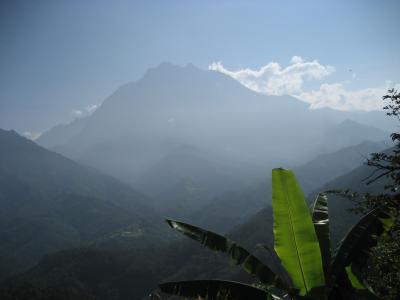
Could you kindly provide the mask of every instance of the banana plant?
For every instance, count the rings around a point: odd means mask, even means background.
[[[289,274],[289,279],[280,276],[247,250],[228,238],[195,226],[174,220],[166,220],[171,227],[214,251],[225,253],[238,265],[259,281],[254,285],[249,285],[237,282],[218,280],[202,280],[171,282],[163,283],[159,285],[162,292],[184,297],[217,300],[226,299],[243,300],[250,299],[257,300],[276,299],[378,299],[371,288],[362,276],[362,270],[368,259],[369,249],[375,245],[378,237],[386,232],[393,225],[395,217],[390,213],[381,208],[373,210],[363,217],[350,229],[348,233],[339,244],[334,254],[331,253],[331,246],[329,228],[328,200],[326,195],[319,193],[309,211],[304,195],[292,171],[279,168],[272,171],[272,196],[274,244],[274,249],[279,259],[277,268],[282,268]]]

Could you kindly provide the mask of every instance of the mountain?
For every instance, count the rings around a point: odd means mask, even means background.
[[[295,121],[294,114],[298,115],[307,113],[307,105],[291,97],[266,97],[249,90],[227,76],[214,72],[201,70],[192,66],[180,67],[169,64],[162,64],[156,68],[149,70],[143,78],[120,88],[103,102],[100,108],[87,119],[85,126],[75,137],[67,139],[65,143],[57,146],[53,149],[72,158],[101,170],[133,184],[152,166],[182,144],[211,149],[213,153],[225,162],[242,161],[258,166],[260,162],[283,159],[283,152],[275,150],[280,140],[287,140],[279,132],[273,133],[270,129],[277,114],[281,112],[289,112],[287,117],[283,116],[282,121],[287,122],[287,130]],[[302,134],[290,135],[294,141],[303,139]],[[39,143],[49,135],[44,134]]]
[[[192,65],[181,67],[166,62],[147,71],[140,80],[122,86],[110,95],[92,115],[65,126],[57,127],[42,135],[37,142],[80,163],[94,167],[127,183],[156,198],[153,207],[165,209],[169,214],[186,217],[195,210],[209,204],[212,199],[229,190],[245,188],[249,182],[260,181],[265,177],[265,172],[278,165],[296,166],[311,160],[318,155],[333,152],[345,147],[355,145],[367,140],[380,142],[389,135],[386,131],[363,125],[370,119],[378,120],[377,113],[356,113],[327,110],[310,110],[308,104],[289,96],[267,96],[251,91],[233,79],[221,73],[199,69]],[[384,122],[376,122],[377,126],[388,128]],[[381,112],[382,119],[387,119]],[[176,207],[171,212],[170,207]]]
[[[56,153],[47,150],[20,136],[16,132],[0,130],[0,241],[0,279],[30,267],[45,255],[57,251],[90,243],[102,243],[111,236],[123,236],[130,240],[132,247],[143,247],[162,240],[163,230],[159,217],[148,206],[149,198],[117,180],[94,169],[82,166]]]
[[[289,96],[266,96],[249,90],[230,77],[216,72],[198,69],[192,65],[181,67],[167,63],[163,63],[157,67],[149,70],[140,80],[125,85],[118,89],[104,101],[101,107],[91,116],[61,128],[55,128],[44,134],[37,140],[40,145],[58,145],[57,150],[68,153],[73,147],[78,152],[70,155],[83,155],[93,147],[102,149],[106,143],[121,143],[141,152],[145,144],[164,146],[162,144],[172,140],[184,142],[190,145],[206,145],[224,155],[229,154],[237,158],[243,155],[248,159],[257,154],[256,158],[265,160],[266,153],[279,157],[279,153],[272,151],[288,144],[288,140],[300,144],[309,136],[321,138],[341,122],[345,120],[367,121],[368,117],[375,120],[377,114],[386,121],[385,114],[376,113],[343,112],[327,110],[310,110],[307,104]],[[74,127],[75,137],[65,133],[66,127]],[[341,148],[334,145],[335,139],[331,139],[331,151]],[[142,159],[156,153],[142,153]],[[367,134],[369,129],[367,125],[363,132]],[[370,123],[378,126],[383,122]],[[77,127],[81,127],[79,131],[75,131]],[[351,133],[343,130],[344,134]]]
[[[87,118],[78,118],[68,124],[59,124],[52,128],[48,131],[44,133],[39,142],[42,146],[47,148],[51,148],[58,145],[63,144],[67,141],[72,138],[80,132],[85,126]]]
[[[204,134],[207,129],[220,130],[236,121],[242,123],[237,125],[245,126],[252,122],[262,125],[267,117],[274,121],[280,120],[285,121],[305,111],[308,118],[304,124],[317,123],[325,128],[334,126],[345,120],[350,120],[369,126],[373,124],[378,128],[391,131],[395,127],[394,123],[381,112],[369,112],[355,111],[347,112],[334,110],[326,108],[314,110],[308,109],[308,104],[288,96],[267,96],[256,93],[246,88],[230,77],[217,72],[199,69],[190,64],[182,67],[168,63],[163,63],[156,67],[149,69],[142,78],[135,82],[129,83],[119,88],[103,102],[102,106],[90,118],[78,119],[70,124],[57,126],[46,132],[37,140],[39,144],[49,147],[74,143],[70,140],[73,135],[89,138],[88,132],[92,133],[91,141],[87,141],[88,146],[104,141],[115,135],[124,137],[147,130],[160,133],[177,135],[177,127],[188,125],[187,132],[195,132],[195,126],[199,127]],[[218,126],[211,122],[219,117]],[[242,116],[237,116],[234,112],[238,113]],[[233,129],[239,126],[229,127]],[[220,117],[231,117],[224,119]]]

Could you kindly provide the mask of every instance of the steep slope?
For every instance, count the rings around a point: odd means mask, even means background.
[[[129,232],[133,245],[154,242],[160,239],[163,233],[158,233],[159,219],[152,210],[147,207],[148,198],[109,176],[104,175],[93,169],[82,166],[58,154],[51,152],[20,136],[16,132],[0,130],[0,241],[0,278],[31,266],[45,254],[101,239],[115,232]]]
[[[48,299],[77,299],[120,300],[127,299],[139,300],[148,295],[154,288],[154,283],[162,279],[162,271],[161,266],[162,258],[155,249],[149,249],[146,255],[134,249],[127,251],[113,251],[96,249],[82,248],[62,251],[45,257],[38,266],[19,276],[10,279],[0,284],[0,298],[4,299],[4,294],[23,294],[24,296],[10,299],[25,300],[37,299],[26,293],[20,293],[28,287],[29,293],[33,295],[40,293],[53,295]]]

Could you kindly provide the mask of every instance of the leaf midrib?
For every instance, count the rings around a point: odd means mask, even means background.
[[[287,190],[287,182],[285,177],[284,179],[284,183],[285,187],[284,192],[285,190],[285,198],[288,205],[289,217],[290,223],[289,221],[291,232],[292,230],[292,235],[295,246],[296,254],[298,258],[298,261],[301,272],[303,283],[307,294],[308,292],[308,290],[307,285],[305,279],[304,272],[300,255],[298,251],[298,246],[296,237],[295,232],[293,226],[292,214],[291,203],[289,200],[289,196]]]

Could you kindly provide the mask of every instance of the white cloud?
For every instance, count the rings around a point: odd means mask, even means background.
[[[340,83],[328,84],[325,83],[321,85],[319,89],[301,93],[295,97],[311,104],[310,108],[317,108],[328,107],[339,110],[363,110],[365,111],[378,110],[382,109],[383,104],[382,100],[382,96],[386,94],[389,88],[394,88],[399,89],[400,85],[396,85],[389,81],[380,87],[360,89],[358,90],[347,90],[344,85]]]
[[[91,114],[101,106],[101,104],[93,104],[95,105],[90,105],[85,108],[86,112],[89,114]]]
[[[310,81],[321,80],[335,72],[334,66],[320,64],[317,60],[307,61],[298,56],[293,56],[288,67],[283,67],[275,62],[271,62],[257,70],[246,68],[233,71],[225,68],[221,62],[214,62],[209,65],[209,70],[216,71],[227,75],[235,79],[248,88],[257,92],[269,95],[282,95],[287,94],[295,97],[310,104],[310,108],[317,108],[328,107],[339,110],[378,110],[382,108],[382,96],[386,93],[388,89],[394,87],[398,88],[400,85],[395,85],[389,81],[378,87],[373,87],[355,90],[349,90],[344,83],[322,83],[318,89],[310,90],[306,90],[304,86],[304,81]],[[350,70],[352,79],[356,79],[357,75],[353,70]]]
[[[321,65],[317,60],[309,61],[304,61],[300,56],[293,56],[288,67],[282,68],[277,62],[271,62],[257,70],[253,70],[248,68],[234,71],[230,71],[223,66],[221,62],[214,62],[209,66],[209,70],[217,71],[228,75],[237,80],[245,86],[257,92],[273,95],[293,94],[301,92],[305,80],[312,80],[321,79],[331,74],[335,71],[334,67],[327,65]]]
[[[83,115],[83,111],[81,110],[74,110],[76,109],[72,110],[72,114],[76,116],[82,116]]]
[[[81,117],[90,115],[95,111],[102,105],[100,104],[92,104],[94,105],[89,105],[87,106],[83,109],[74,109],[71,111],[73,115],[74,115],[77,117]]]
[[[27,138],[31,140],[35,140],[39,138],[42,134],[41,132],[37,132],[25,131],[22,135]]]

